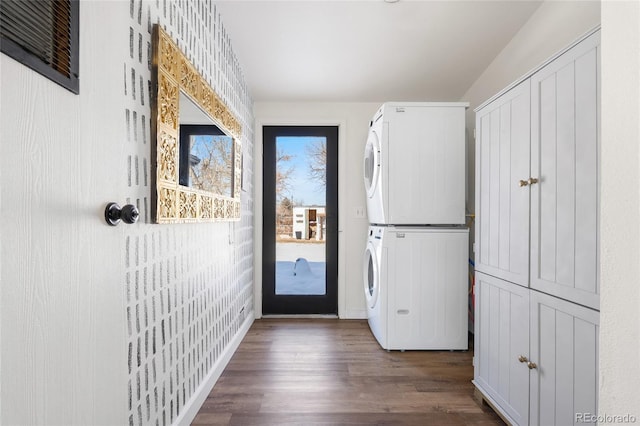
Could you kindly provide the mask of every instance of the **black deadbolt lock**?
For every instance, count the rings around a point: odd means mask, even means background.
[[[132,224],[138,221],[139,216],[139,212],[137,208],[132,204],[128,204],[121,208],[117,203],[111,202],[106,206],[105,213],[105,219],[108,224],[112,226],[116,226],[121,220],[128,224]]]

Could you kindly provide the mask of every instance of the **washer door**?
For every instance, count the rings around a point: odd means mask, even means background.
[[[369,133],[368,139],[365,147],[364,156],[364,180],[368,198],[371,198],[377,187],[380,174],[380,142],[376,131],[372,128]]]
[[[365,253],[363,267],[363,277],[364,289],[368,307],[370,308],[374,308],[376,304],[379,292],[379,270],[375,247],[369,240]]]

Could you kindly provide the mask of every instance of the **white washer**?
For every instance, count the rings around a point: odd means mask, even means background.
[[[386,309],[387,301],[380,298],[380,271],[382,263],[382,241],[384,228],[373,226],[369,228],[367,246],[365,252],[363,266],[364,287],[367,309],[368,323],[373,334],[383,348],[387,347]],[[387,253],[385,248],[385,264]],[[385,313],[384,318],[382,314],[383,310]]]
[[[367,195],[367,211],[370,224],[416,225],[465,224],[465,113],[468,103],[451,103],[415,102],[411,103],[384,103],[373,117],[364,154],[364,178]]]
[[[384,350],[468,350],[468,332],[467,309],[468,293],[467,272],[468,228],[370,226],[367,246],[364,258],[364,286],[370,329]]]

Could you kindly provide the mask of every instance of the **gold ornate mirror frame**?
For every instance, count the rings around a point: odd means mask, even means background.
[[[156,24],[153,33],[152,78],[151,117],[151,125],[152,151],[152,211],[154,223],[214,222],[219,221],[236,221],[240,219],[240,201],[242,168],[241,125],[226,105],[204,79],[162,28]],[[179,185],[179,146],[180,108],[179,101],[181,92],[187,96],[222,130],[233,137],[232,182],[231,197]]]

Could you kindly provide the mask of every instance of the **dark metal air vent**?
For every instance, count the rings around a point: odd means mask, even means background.
[[[75,93],[79,92],[78,75],[78,40],[79,36],[78,19],[78,0],[39,0],[35,1],[15,0],[1,0],[0,5],[0,18],[1,48],[2,52]]]

